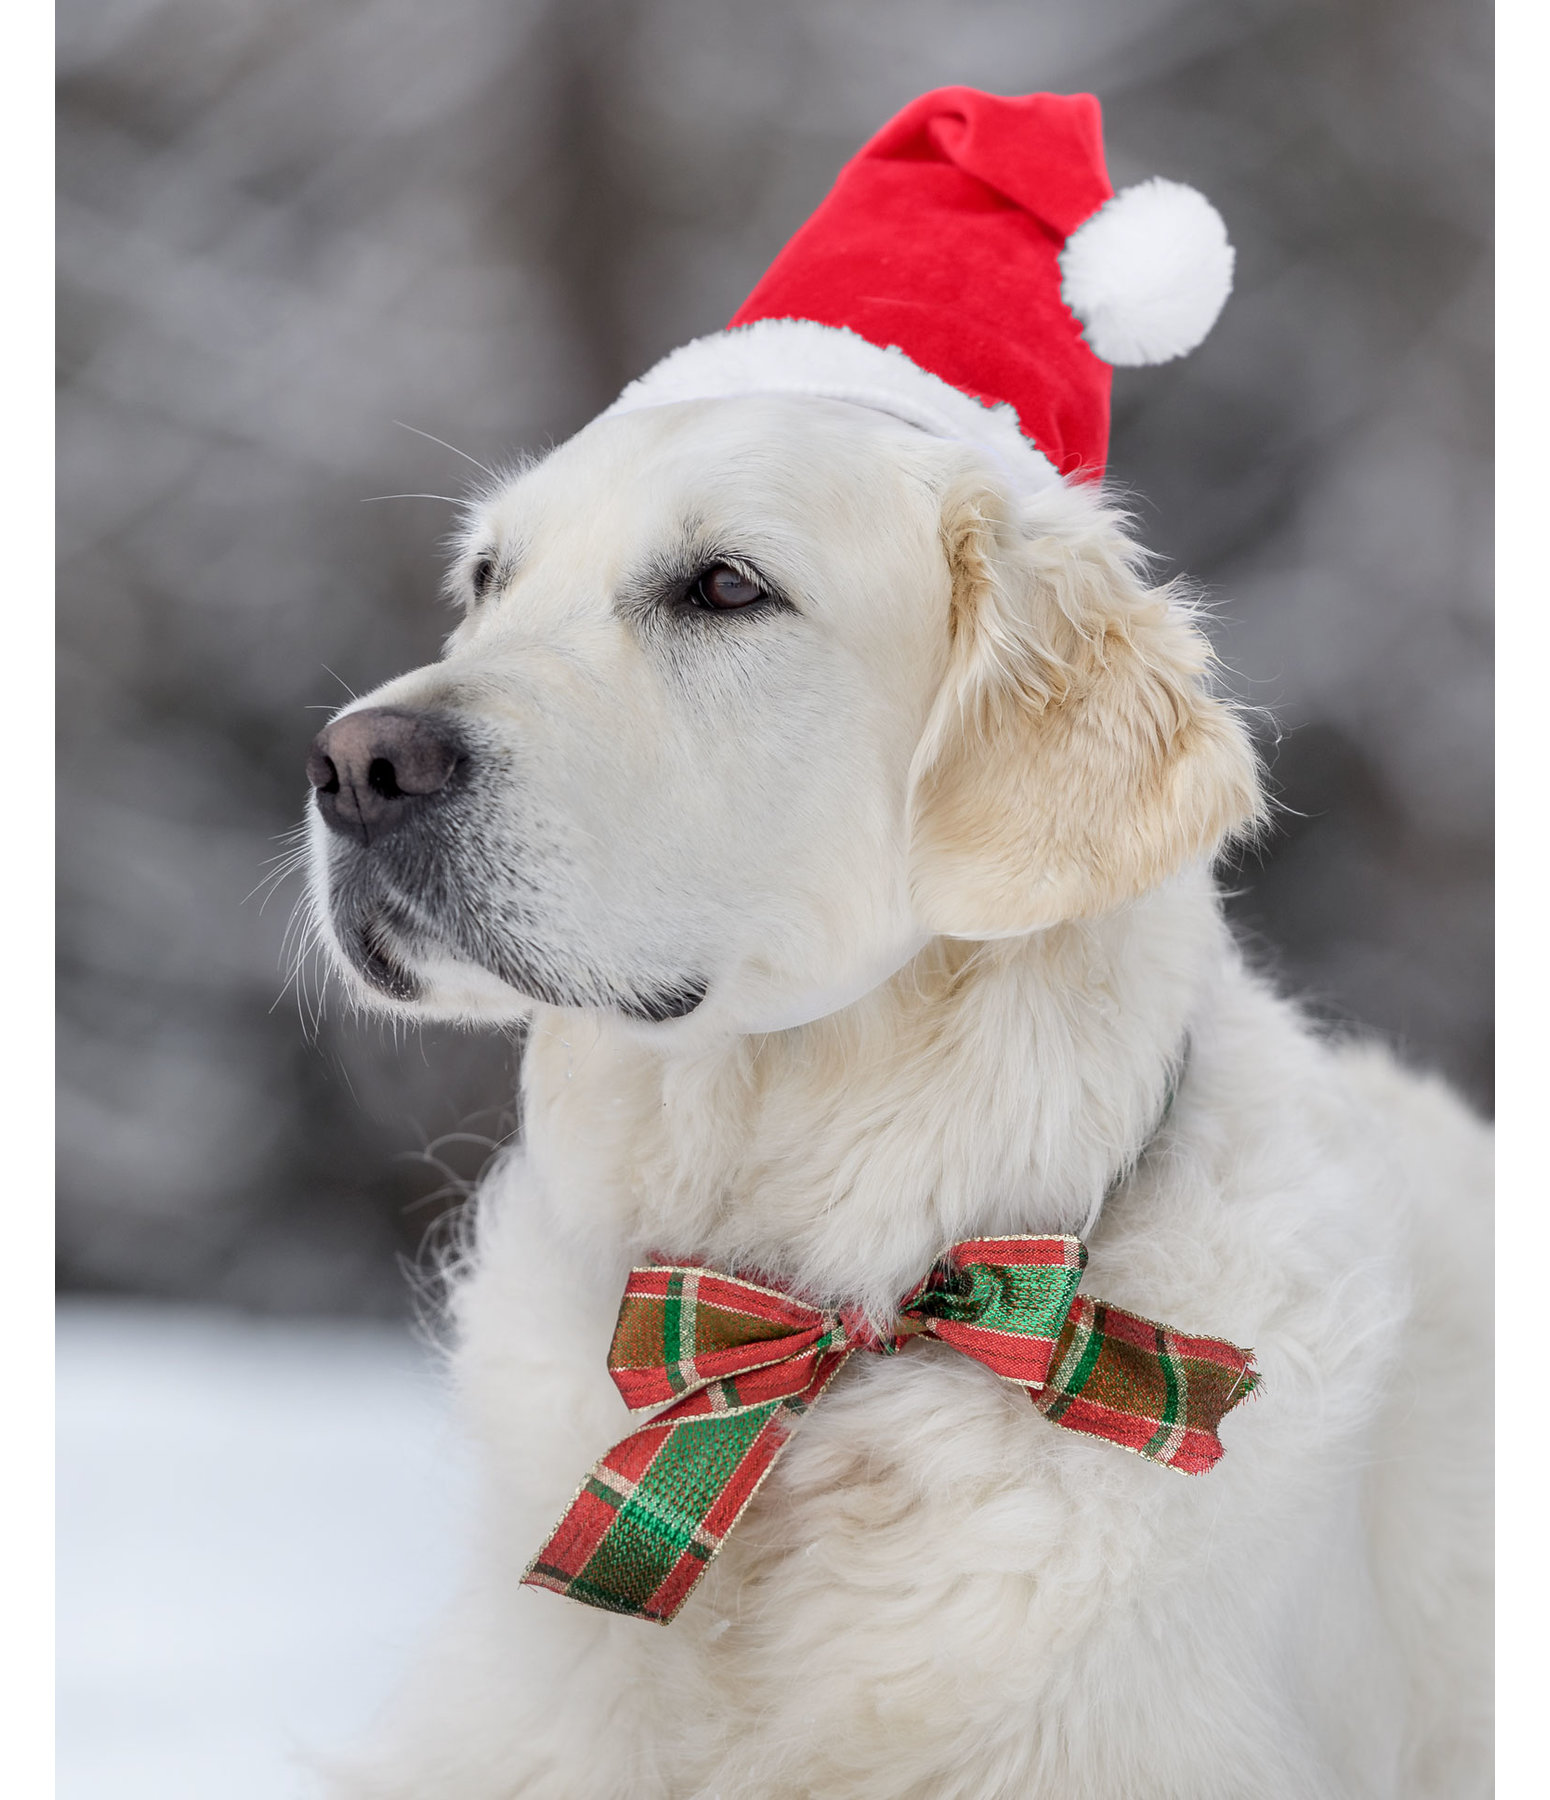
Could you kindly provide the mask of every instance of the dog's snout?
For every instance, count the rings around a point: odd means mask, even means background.
[[[367,708],[336,719],[313,741],[306,768],[321,816],[331,828],[364,843],[375,841],[404,822],[422,801],[444,791],[468,758],[468,748],[446,718],[389,708]]]

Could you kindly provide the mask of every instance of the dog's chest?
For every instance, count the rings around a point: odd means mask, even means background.
[[[1072,1690],[1125,1693],[1164,1716],[1180,1680],[1209,1686],[1224,1645],[1247,1649],[1276,1617],[1293,1642],[1299,1576],[1350,1524],[1320,1471],[1350,1449],[1304,1411],[1326,1411],[1335,1370],[1326,1353],[1331,1307],[1310,1275],[1342,1185],[1328,1169],[1295,1234],[1266,1255],[1267,1220],[1288,1211],[1282,1191],[1257,1198],[1241,1179],[1226,1207],[1205,1161],[1177,1185],[1178,1148],[1107,1217],[1095,1243],[1089,1286],[1106,1299],[1251,1343],[1268,1329],[1270,1390],[1227,1422],[1227,1459],[1206,1478],[1188,1478],[1050,1424],[1020,1391],[946,1346],[916,1339],[893,1357],[858,1351],[807,1415],[671,1626],[601,1615],[570,1621],[567,1601],[526,1592],[519,1615],[536,1646],[592,1641],[609,1677],[599,1685],[593,1732],[626,1695],[634,1724],[616,1730],[673,1771],[670,1792],[870,1793],[853,1755],[890,1771],[889,1800],[917,1792],[898,1771],[930,1771],[949,1748],[966,1755],[963,1720],[981,1721],[973,1752],[1016,1761],[1040,1710]],[[499,1510],[504,1547],[524,1560],[537,1549],[594,1461],[630,1428],[604,1366],[626,1262],[606,1268],[562,1222],[564,1204],[625,1161],[608,1125],[588,1136],[567,1134],[566,1180],[548,1157],[506,1192],[472,1293],[469,1344],[505,1480]],[[756,1759],[788,1757],[801,1744],[806,1786],[767,1783]],[[1317,1369],[1318,1396],[1301,1393],[1303,1367]],[[921,1794],[948,1791],[929,1775]]]
[[[997,1760],[1024,1755],[1031,1719],[1077,1670],[1099,1671],[1131,1656],[1118,1622],[1170,1635],[1166,1594],[1183,1592],[1212,1501],[1187,1479],[1054,1429],[1019,1391],[941,1346],[920,1343],[891,1358],[857,1356],[805,1419],[683,1610],[665,1630],[634,1620],[609,1620],[606,1633],[655,1754],[676,1765],[674,1791],[771,1792],[852,1793],[888,1775],[900,1796],[943,1755]],[[760,1786],[759,1758],[789,1758],[800,1745],[804,1786]],[[1195,1599],[1205,1617],[1212,1607],[1196,1573]],[[919,1791],[944,1792],[940,1770]],[[983,1721],[970,1743],[963,1726],[969,1717]]]

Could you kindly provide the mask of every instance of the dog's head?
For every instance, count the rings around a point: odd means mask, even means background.
[[[359,992],[394,1010],[502,1022],[542,1005],[605,1010],[653,1029],[773,1030],[836,1008],[885,978],[932,934],[1003,937],[1114,909],[1215,848],[1259,812],[1255,761],[1239,719],[1207,686],[1208,648],[1179,600],[1142,582],[1139,556],[1091,489],[1061,485],[1016,503],[974,453],[843,402],[776,397],[680,403],[602,419],[474,506],[450,587],[464,614],[440,661],[391,682],[339,714],[312,749],[314,897],[339,962]]]

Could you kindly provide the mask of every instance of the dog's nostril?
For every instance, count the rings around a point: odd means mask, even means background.
[[[367,774],[367,784],[375,793],[384,798],[398,798],[404,796],[393,763],[386,758],[378,756],[371,761]]]
[[[330,794],[337,794],[340,786],[338,772],[332,759],[314,744],[307,759],[307,776],[310,785],[317,791]]]

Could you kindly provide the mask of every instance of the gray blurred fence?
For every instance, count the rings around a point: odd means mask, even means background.
[[[389,1310],[402,1303],[396,1263],[446,1203],[426,1146],[463,1175],[510,1124],[511,1046],[439,1031],[400,1040],[332,1010],[312,1042],[282,986],[281,938],[295,888],[243,903],[302,807],[302,754],[324,707],[436,653],[440,502],[368,495],[459,492],[466,465],[393,421],[444,437],[483,461],[566,436],[663,351],[724,321],[854,147],[914,92],[957,80],[1006,92],[1089,89],[1102,96],[1115,182],[1159,172],[1203,187],[1224,211],[1238,247],[1238,292],[1208,346],[1187,361],[1117,378],[1113,475],[1142,497],[1148,539],[1215,594],[1222,656],[1282,732],[1270,749],[1284,812],[1278,837],[1240,870],[1235,908],[1262,957],[1329,1016],[1366,1021],[1485,1100],[1490,1080],[1489,262],[1489,11],[1466,0],[628,0],[65,0],[60,9],[62,1278],[66,1286],[190,1294],[267,1307]]]

